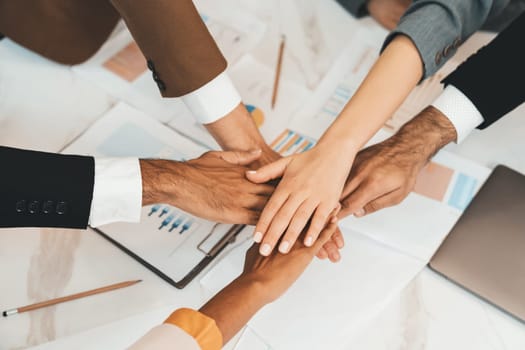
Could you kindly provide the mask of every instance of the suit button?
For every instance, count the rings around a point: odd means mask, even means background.
[[[28,206],[28,211],[30,214],[34,214],[38,212],[39,212],[40,206],[40,202],[36,200],[34,200],[30,202]]]
[[[447,57],[451,52],[453,48],[452,45],[448,45],[443,51],[442,55],[443,57]]]
[[[148,59],[147,62],[147,66],[150,71],[154,71],[155,69],[155,67],[153,61],[150,59]]]
[[[21,213],[25,212],[27,205],[27,204],[26,200],[19,200],[16,204],[16,211],[17,213]]]
[[[440,51],[441,52],[437,52],[435,58],[435,64],[438,65],[441,63],[442,57],[442,52]]]
[[[68,208],[67,207],[67,202],[61,201],[60,203],[59,201],[56,207],[56,212],[58,215],[62,215],[65,214]]]
[[[452,45],[456,50],[461,44],[461,40],[458,36],[454,41]]]
[[[50,200],[46,201],[45,201],[43,205],[42,211],[44,214],[48,214],[52,212],[53,212],[54,206],[54,202]]]

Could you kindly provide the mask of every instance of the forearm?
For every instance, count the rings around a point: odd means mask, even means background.
[[[241,150],[248,151],[256,149],[261,149],[263,153],[271,150],[260,133],[251,116],[242,103],[226,116],[212,123],[204,125],[208,131],[215,139],[220,146],[225,150]]]
[[[397,149],[403,149],[408,153],[417,153],[423,163],[429,161],[438,151],[449,143],[455,141],[457,137],[456,131],[453,125],[447,117],[434,107],[429,106],[413,119],[402,127],[397,134],[391,138]]]
[[[336,120],[323,136],[318,143],[333,142],[341,143],[342,149],[355,151],[361,148],[384,124],[394,113],[422,77],[423,71],[422,61],[417,49],[408,37],[401,35],[394,39],[384,51],[372,68],[359,88]]]
[[[264,297],[261,293],[262,288],[256,282],[252,282],[243,275],[235,280],[223,289],[199,310],[202,313],[215,320],[215,321],[223,336],[223,342],[226,343],[250,320],[253,315],[267,303]]]
[[[141,170],[142,184],[142,206],[158,203],[164,203],[169,202],[176,206],[179,199],[178,193],[173,191],[167,193],[162,189],[162,185],[169,184],[171,189],[183,188],[183,163],[165,160],[143,159],[139,160]],[[163,178],[167,173],[170,178]]]

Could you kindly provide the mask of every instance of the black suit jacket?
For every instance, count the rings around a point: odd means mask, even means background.
[[[23,150],[0,146],[0,158],[2,162],[2,168],[0,172],[0,227],[49,227],[86,228],[89,219],[94,183],[94,159],[90,157],[63,155]]]
[[[495,39],[472,56],[447,77],[443,81],[446,86],[450,84],[462,91],[475,105],[485,120],[479,127],[481,129],[486,128],[525,101],[525,13],[520,16],[498,35]]]

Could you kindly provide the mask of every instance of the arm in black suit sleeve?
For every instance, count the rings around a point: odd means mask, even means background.
[[[94,179],[94,159],[90,157],[52,154],[48,153],[23,150],[6,147],[0,147],[0,160],[2,167],[0,174],[0,227],[47,227],[86,228],[88,223],[93,193]]]
[[[479,127],[481,129],[486,128],[525,101],[525,14],[522,14],[504,30],[490,43],[484,47],[462,64],[443,81],[446,85],[452,85],[462,91],[472,102],[477,108],[485,120]]]

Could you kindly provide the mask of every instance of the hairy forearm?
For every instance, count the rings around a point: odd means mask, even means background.
[[[334,123],[325,133],[319,143],[332,142],[338,142],[343,149],[355,152],[361,148],[384,124],[398,108],[416,85],[423,75],[423,62],[416,47],[408,37],[399,34],[387,47],[372,68],[354,95]]]
[[[140,159],[139,161],[141,170],[142,184],[142,206],[157,203],[177,203],[178,193],[171,191],[170,193],[166,193],[161,186],[162,185],[166,186],[168,181],[170,186],[172,189],[182,188],[183,176],[183,164],[179,162],[155,159]],[[165,174],[169,174],[169,178],[166,178]]]
[[[447,117],[434,107],[428,106],[413,119],[404,125],[392,138],[398,147],[405,148],[407,152],[417,152],[427,161],[431,159],[438,151],[449,143],[455,141],[457,137],[456,131],[453,125]]]
[[[262,288],[259,283],[251,280],[242,275],[227,286],[216,295],[198,311],[214,319],[223,336],[223,342],[226,343],[250,320],[253,315],[267,303],[264,297],[261,293]]]

